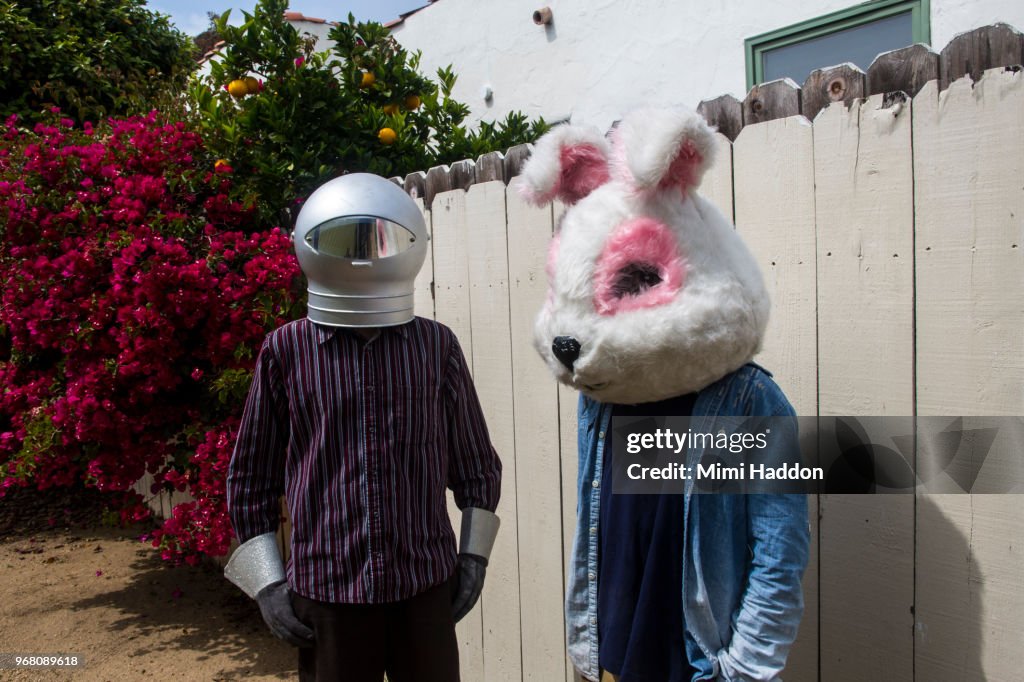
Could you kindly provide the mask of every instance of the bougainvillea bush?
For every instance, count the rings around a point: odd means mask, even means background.
[[[250,222],[255,208],[231,200],[233,168],[208,156],[199,137],[181,123],[163,122],[156,113],[80,128],[54,111],[53,121],[24,129],[13,115],[4,124],[0,163],[0,492],[14,486],[65,486],[80,481],[110,494],[111,508],[124,522],[143,519],[149,511],[132,486],[148,472],[154,475],[154,489],[188,491],[194,501],[179,505],[153,536],[165,558],[195,562],[201,554],[225,554],[232,535],[224,504],[226,469],[255,354],[266,332],[296,316],[300,276],[287,235],[277,228],[252,232]]]

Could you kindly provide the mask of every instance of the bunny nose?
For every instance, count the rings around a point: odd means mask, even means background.
[[[580,354],[581,345],[575,338],[567,336],[560,336],[553,339],[552,350],[554,355],[569,371],[573,371],[573,366]]]

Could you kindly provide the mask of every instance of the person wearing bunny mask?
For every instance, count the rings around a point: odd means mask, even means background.
[[[414,281],[427,255],[428,234],[421,210],[400,187],[376,175],[355,172],[329,181],[312,193],[298,215],[293,236],[297,259],[308,280],[308,316],[271,331],[261,347],[227,478],[228,508],[240,545],[225,568],[225,576],[256,601],[273,634],[299,647],[299,680],[366,682],[427,680],[458,682],[460,678],[455,623],[468,613],[480,595],[499,522],[494,512],[500,496],[501,464],[492,444],[467,363],[453,331],[435,321],[413,316]],[[292,526],[288,563],[283,562],[276,540],[283,494]],[[458,552],[446,505],[446,487],[451,489],[462,514]]]
[[[623,453],[612,451],[612,416],[688,416],[697,421],[729,416],[796,417],[792,407],[766,370],[750,362],[761,345],[769,314],[768,296],[757,264],[725,216],[695,191],[716,150],[713,131],[692,111],[647,109],[626,116],[608,140],[598,129],[566,125],[553,129],[537,143],[522,173],[522,192],[537,206],[559,199],[567,206],[548,253],[549,296],[536,321],[535,346],[559,381],[580,390],[578,512],[566,598],[569,657],[586,680],[648,682],[779,680],[803,611],[801,580],[808,559],[809,531],[805,494],[696,494],[690,481],[681,495],[621,495],[612,493],[612,462]],[[701,448],[690,446],[686,460],[700,462]],[[797,448],[794,431],[783,447]]]

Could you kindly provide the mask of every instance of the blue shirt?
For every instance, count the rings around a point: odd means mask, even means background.
[[[684,541],[683,574],[677,598],[681,600],[685,626],[683,643],[689,663],[697,670],[692,680],[766,681],[777,680],[796,635],[803,608],[801,579],[808,560],[809,536],[806,495],[752,495],[694,494],[689,480],[684,497]],[[610,426],[612,407],[581,396],[578,427],[579,457],[577,526],[571,553],[566,602],[568,649],[571,660],[584,676],[597,680],[599,672],[598,610],[598,549],[601,497],[602,462]],[[699,392],[693,409],[694,430],[713,431],[716,416],[796,416],[790,404],[766,371],[750,363]],[[687,464],[693,468],[703,455],[703,449],[695,446],[687,451]]]
[[[692,678],[693,671],[679,642],[683,641],[684,627],[681,601],[672,601],[666,604],[665,595],[674,593],[682,580],[684,497],[680,495],[623,494],[613,493],[613,459],[627,454],[611,448],[607,453],[612,456],[603,468],[600,527],[598,605],[599,660],[601,668],[619,676],[621,682],[686,682]],[[632,416],[691,416],[696,394],[688,394],[652,403],[613,406],[613,417]]]

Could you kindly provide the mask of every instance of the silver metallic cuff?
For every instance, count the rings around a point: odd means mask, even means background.
[[[488,559],[490,555],[501,520],[493,512],[480,508],[468,507],[462,510],[462,516],[459,553],[472,554]]]
[[[251,538],[236,549],[226,565],[224,571],[225,578],[241,589],[251,598],[255,599],[257,594],[266,586],[285,579],[284,567],[277,541],[276,533],[271,532]]]

